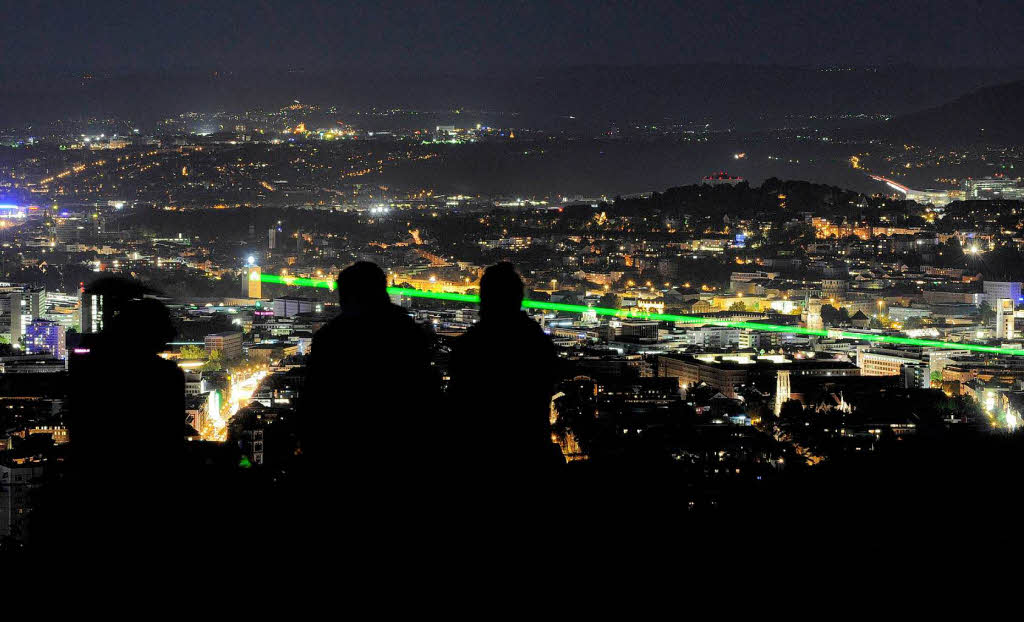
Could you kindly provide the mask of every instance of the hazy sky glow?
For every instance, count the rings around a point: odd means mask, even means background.
[[[726,62],[782,64],[835,64],[1018,65],[1024,62],[1024,13],[1017,2],[988,0],[956,2],[946,0],[889,2],[854,0],[842,2],[737,0],[730,2],[436,2],[216,1],[132,2],[3,0],[0,24],[0,64],[4,68],[161,70],[187,68],[217,69],[348,68],[383,70],[394,66],[464,72],[532,65]]]

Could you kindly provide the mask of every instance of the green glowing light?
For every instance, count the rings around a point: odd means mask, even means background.
[[[804,335],[869,341],[881,343],[952,349],[1018,356],[1024,356],[1024,350],[980,345],[901,337],[888,335],[859,333],[836,330],[819,330],[800,327],[753,322],[717,320],[704,317],[668,314],[646,313],[634,310],[617,309],[528,300],[523,301],[523,308],[579,313],[591,312],[599,315],[670,322],[688,323]],[[389,286],[388,294],[478,304],[480,296],[443,292],[435,292]],[[336,281],[264,274],[260,278],[265,283],[324,288],[332,290],[336,289]]]
[[[334,290],[336,286],[336,281],[332,280],[315,279],[267,274],[261,274],[260,277],[261,282],[266,283],[281,284],[299,286],[324,288]]]

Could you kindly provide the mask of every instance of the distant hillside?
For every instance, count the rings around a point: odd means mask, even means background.
[[[924,143],[960,144],[981,142],[997,144],[1020,143],[1024,138],[1024,81],[1017,81],[979,89],[940,106],[898,117],[878,128],[887,138]]]
[[[294,100],[338,107],[338,116],[351,122],[370,123],[352,117],[351,111],[371,107],[413,109],[419,111],[484,110],[519,114],[494,121],[518,127],[599,128],[633,123],[711,122],[713,129],[758,129],[783,126],[803,127],[812,116],[827,124],[844,115],[903,114],[944,103],[951,97],[999,82],[1024,79],[1024,67],[927,68],[906,65],[832,70],[828,68],[721,64],[550,67],[470,74],[426,74],[400,69],[386,73],[358,70],[274,72],[160,72],[149,74],[94,73],[86,80],[79,74],[46,75],[4,66],[0,60],[0,127],[31,121],[120,115],[147,122],[189,111],[211,112],[224,110],[275,109]],[[418,127],[467,122],[465,115],[453,113],[448,119],[414,119]]]

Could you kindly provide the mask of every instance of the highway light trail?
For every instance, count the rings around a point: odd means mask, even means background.
[[[627,310],[528,300],[523,301],[523,308],[580,313],[592,312],[599,315],[638,319],[699,324],[812,336],[860,340],[880,343],[942,348],[1018,356],[1024,356],[1024,350],[974,344],[957,343],[934,340],[900,337],[888,335],[850,332],[839,330],[819,330],[800,327],[753,322],[718,320],[696,316],[636,312]],[[388,287],[389,294],[476,304],[481,299],[475,295],[427,291],[395,287]],[[260,278],[264,283],[323,288],[333,290],[337,287],[335,280],[315,279],[264,274]]]

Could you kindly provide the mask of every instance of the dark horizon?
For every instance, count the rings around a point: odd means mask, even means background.
[[[315,70],[215,71],[155,70],[147,72],[75,71],[44,73],[9,72],[0,85],[0,116],[8,128],[24,123],[48,123],[55,120],[116,117],[144,124],[186,112],[275,110],[295,100],[339,108],[339,114],[377,107],[436,112],[458,109],[520,114],[516,123],[551,128],[553,118],[575,116],[574,124],[596,127],[640,121],[708,119],[740,129],[759,129],[760,120],[796,115],[860,114],[904,115],[941,105],[981,88],[1024,79],[1024,65],[1012,68],[949,69],[911,65],[843,67],[817,66],[700,63],[620,66],[589,64],[561,67],[525,68],[486,74],[444,72]]]
[[[1024,29],[1024,16],[1009,2],[908,2],[895,6],[873,0],[855,3],[737,1],[725,5],[708,1],[575,4],[568,2],[483,4],[458,1],[423,5],[413,2],[339,4],[312,0],[204,3],[130,2],[0,2],[5,18],[0,25],[0,128],[111,116],[144,124],[183,113],[277,109],[293,100],[336,107],[345,112],[373,107],[441,111],[461,108],[520,114],[525,125],[562,128],[559,116],[593,128],[636,121],[709,120],[739,129],[761,129],[763,119],[790,115],[870,114],[902,115],[938,106],[983,87],[1024,79],[1024,43],[1015,34]]]

